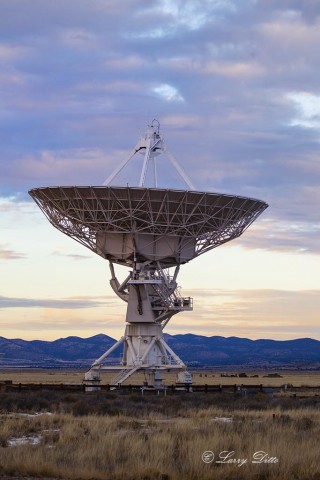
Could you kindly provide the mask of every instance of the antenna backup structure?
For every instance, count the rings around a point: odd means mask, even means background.
[[[89,390],[99,385],[100,377],[99,372],[103,369],[114,372],[113,385],[120,385],[137,371],[143,371],[149,376],[150,385],[160,386],[162,382],[162,373],[169,370],[178,372],[178,382],[191,383],[192,379],[184,363],[163,339],[163,330],[173,315],[194,309],[192,298],[181,296],[176,282],[180,266],[208,251],[241,235],[244,231],[268,206],[265,202],[255,199],[223,194],[195,191],[191,181],[170,152],[160,132],[159,122],[155,118],[128,158],[119,165],[102,186],[41,187],[30,190],[30,194],[51,223],[62,232],[84,245],[97,254],[109,261],[112,289],[127,305],[125,333],[111,348],[95,361],[84,377]],[[189,189],[179,190],[158,188],[157,177],[157,156],[165,153]],[[109,186],[114,179],[137,152],[144,155],[139,185],[135,187],[125,186]],[[120,365],[108,365],[107,359],[122,343],[123,353]],[[115,264],[129,267],[130,272],[121,284],[115,274]],[[146,175],[151,164],[154,188],[145,188]]]

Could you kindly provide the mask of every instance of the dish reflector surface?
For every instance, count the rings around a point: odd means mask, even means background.
[[[256,199],[216,193],[138,187],[82,186],[46,187],[33,189],[29,192],[51,223],[62,232],[78,241],[106,259],[126,265],[132,265],[134,261],[161,262],[162,266],[168,267],[185,263],[207,251],[240,236],[243,232],[267,207],[266,203]]]

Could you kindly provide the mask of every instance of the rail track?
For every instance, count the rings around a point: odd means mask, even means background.
[[[178,394],[182,392],[203,393],[231,393],[244,395],[258,393],[272,394],[277,393],[285,393],[295,395],[299,395],[303,394],[320,396],[320,386],[289,386],[269,385],[267,386],[262,384],[250,385],[241,384],[237,383],[232,385],[226,384],[198,384],[164,385],[159,388],[150,387],[145,385],[120,385],[116,387],[112,385],[106,384],[100,385],[98,389],[100,392],[111,391],[127,393],[132,392],[140,392],[143,394],[161,393],[170,394]],[[81,383],[13,383],[10,381],[4,381],[0,383],[0,392],[19,392],[49,390],[54,391],[77,392],[86,392],[86,386]]]

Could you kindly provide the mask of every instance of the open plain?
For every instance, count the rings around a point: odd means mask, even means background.
[[[320,434],[320,396],[315,390],[312,395],[295,396],[285,392],[280,395],[260,392],[251,392],[246,395],[230,392],[189,393],[184,391],[163,393],[122,390],[89,393],[46,390],[45,382],[81,382],[82,373],[74,371],[13,371],[1,372],[1,380],[12,378],[13,382],[42,382],[44,388],[39,391],[0,391],[0,474],[4,478],[14,477],[75,479],[134,480],[221,479],[276,480],[320,480],[318,441]],[[265,377],[269,372],[258,372],[259,378],[220,377],[221,373],[204,371],[195,373],[196,381],[244,383],[245,379],[266,382],[280,381],[294,384],[319,386],[319,372],[281,373],[282,378]]]
[[[227,372],[227,375],[238,375],[245,372],[248,377],[230,376],[225,376],[225,370],[212,370],[207,369],[192,371],[193,381],[194,384],[202,385],[206,384],[211,385],[232,385],[236,384],[251,385],[261,384],[266,387],[272,386],[277,387],[284,385],[292,385],[296,387],[301,387],[305,386],[314,387],[320,387],[320,370],[313,371],[313,370],[306,371],[302,370],[297,371],[287,370],[236,370],[233,372]],[[0,370],[0,381],[10,380],[14,383],[41,383],[45,384],[78,383],[82,383],[84,375],[84,370],[42,369],[35,369],[15,368],[15,369]],[[143,374],[136,373],[124,384],[142,385],[145,379]],[[114,374],[101,372],[101,382],[104,386],[110,383]],[[175,383],[176,379],[174,374],[164,374],[164,383],[168,385]]]

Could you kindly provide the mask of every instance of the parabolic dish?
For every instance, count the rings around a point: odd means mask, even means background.
[[[130,266],[136,261],[160,262],[164,268],[185,263],[207,251],[240,236],[243,232],[268,206],[265,202],[256,199],[216,193],[137,187],[82,186],[46,187],[31,189],[29,193],[53,225],[62,232],[78,241],[96,253],[111,261]]]

